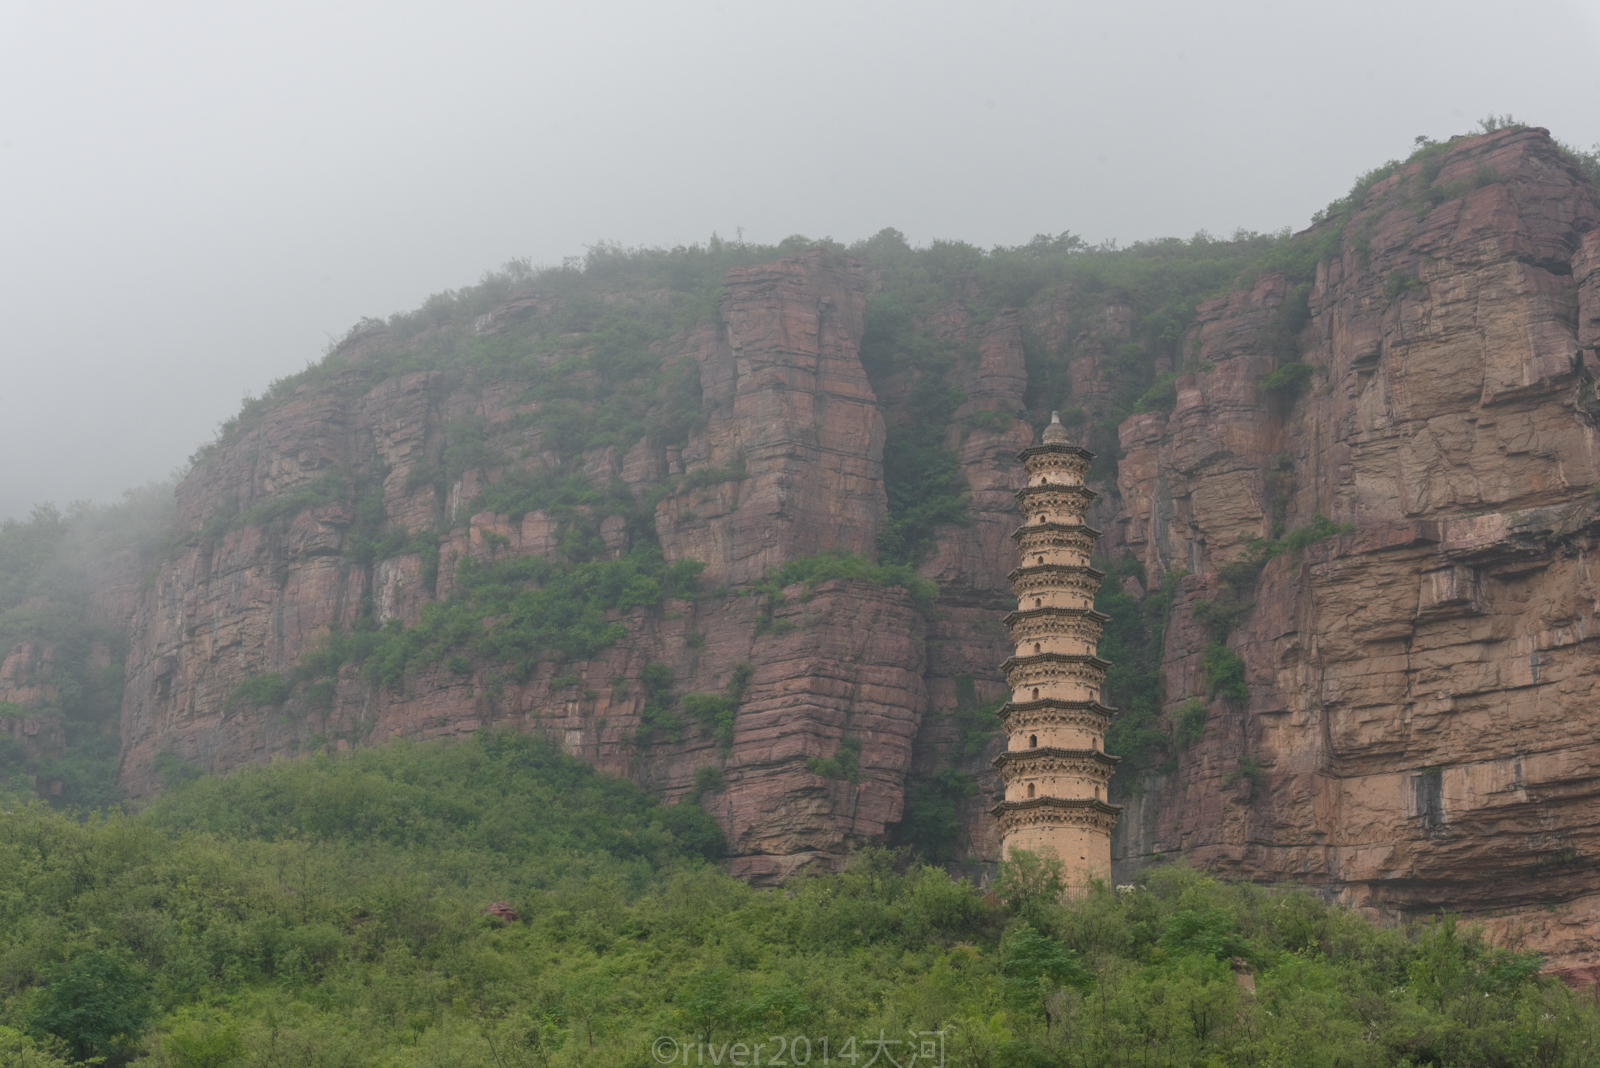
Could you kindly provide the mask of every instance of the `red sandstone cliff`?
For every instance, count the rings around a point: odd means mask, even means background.
[[[1493,921],[1568,961],[1596,954],[1596,718],[1589,707],[1595,636],[1596,455],[1592,380],[1600,359],[1600,202],[1542,131],[1514,130],[1466,140],[1371,187],[1318,270],[1297,340],[1278,329],[1295,289],[1276,274],[1202,306],[1184,342],[1175,406],[1124,421],[1118,474],[1093,513],[1109,555],[1136,554],[1152,582],[1184,569],[1167,632],[1164,673],[1170,704],[1205,690],[1199,653],[1218,634],[1195,619],[1195,603],[1218,595],[1220,571],[1280,519],[1292,530],[1320,513],[1355,530],[1272,559],[1243,596],[1254,605],[1226,638],[1244,660],[1251,699],[1210,701],[1206,735],[1179,755],[1175,770],[1120,783],[1127,809],[1115,849],[1128,872],[1153,855],[1187,855],[1236,877],[1310,882],[1381,910],[1556,908]],[[378,380],[364,361],[393,342],[377,330],[346,345],[348,369],[278,406],[199,464],[178,490],[183,530],[271,503],[334,476],[380,480],[384,521],[413,530],[452,518],[433,589],[416,552],[361,565],[351,556],[354,504],[335,501],[189,540],[137,602],[122,721],[124,781],[136,796],[157,788],[153,759],[164,750],[215,771],[308,748],[455,735],[494,722],[531,730],[671,801],[688,793],[698,768],[718,766],[727,786],[702,798],[728,832],[736,872],[767,880],[880,835],[900,819],[907,780],[955,764],[979,776],[980,793],[964,804],[963,850],[992,858],[985,754],[969,754],[952,711],[967,676],[982,699],[1000,693],[1017,450],[1031,439],[1027,343],[1070,353],[1070,396],[1039,402],[1102,411],[1111,392],[1104,356],[1129,336],[1135,313],[1113,293],[1090,303],[1054,289],[1017,308],[978,316],[959,299],[938,305],[921,328],[967,353],[945,376],[965,397],[945,433],[971,488],[968,524],[947,528],[920,568],[943,592],[926,613],[902,590],[846,580],[792,590],[765,627],[759,597],[709,596],[625,615],[626,637],[588,663],[551,667],[513,685],[480,663],[463,675],[435,664],[396,689],[373,687],[347,667],[325,704],[256,712],[230,699],[243,679],[292,667],[334,625],[351,626],[369,602],[377,619],[414,623],[424,604],[450,594],[459,560],[552,553],[563,528],[555,515],[459,514],[488,482],[554,464],[529,420],[540,403],[494,377],[423,372]],[[681,447],[650,440],[584,455],[590,482],[622,481],[637,500],[676,479],[654,508],[654,534],[668,558],[704,560],[706,587],[748,585],[787,560],[831,547],[869,555],[884,520],[883,420],[901,418],[910,380],[870,383],[857,354],[870,282],[849,259],[819,250],[729,274],[714,318],[654,346],[665,368],[693,361],[704,415]],[[638,744],[645,664],[667,663],[678,692],[718,691],[744,661],[753,671],[728,751],[704,730]],[[496,459],[439,482],[455,425],[482,426]],[[490,338],[521,318],[552,315],[553,297],[522,294],[480,316],[473,330]],[[833,754],[846,736],[862,740],[858,781],[813,775],[806,760]],[[1297,398],[1267,394],[1261,379],[1296,357],[1316,369]],[[623,552],[634,535],[621,516],[594,516],[609,553]]]

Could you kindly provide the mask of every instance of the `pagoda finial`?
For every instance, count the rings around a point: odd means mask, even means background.
[[[1044,429],[1043,438],[1044,443],[1066,442],[1068,437],[1065,428],[1060,424],[1059,412],[1051,411],[1051,423]]]

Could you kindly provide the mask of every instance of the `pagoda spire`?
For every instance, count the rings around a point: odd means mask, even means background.
[[[1104,753],[1104,735],[1113,711],[1099,702],[1108,663],[1097,656],[1098,641],[1108,617],[1092,608],[1103,574],[1089,565],[1100,534],[1084,522],[1094,495],[1083,483],[1094,454],[1070,443],[1055,411],[1041,441],[1018,455],[1026,470],[1026,484],[1017,494],[1023,525],[1012,534],[1022,560],[1009,576],[1019,607],[1004,619],[1017,648],[1002,666],[1013,694],[1000,713],[1008,738],[1007,750],[993,761],[1005,785],[1004,799],[991,810],[1001,829],[1003,857],[1015,850],[1052,851],[1062,860],[1070,892],[1083,893],[1092,879],[1110,880],[1110,835],[1121,808],[1108,803],[1108,783],[1118,758]]]

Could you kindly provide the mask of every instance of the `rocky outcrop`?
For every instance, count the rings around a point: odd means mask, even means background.
[[[708,581],[748,583],[792,558],[832,548],[871,556],[886,509],[881,470],[884,423],[858,356],[866,293],[859,264],[839,262],[821,250],[775,264],[735,269],[728,274],[719,330],[698,334],[692,355],[698,364],[702,393],[710,410],[705,431],[694,436],[678,457],[688,478],[686,488],[657,504],[657,530],[667,558],[706,561]]]

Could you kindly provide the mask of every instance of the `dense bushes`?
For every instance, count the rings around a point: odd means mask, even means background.
[[[698,805],[657,806],[625,780],[608,778],[528,737],[487,732],[458,744],[405,745],[251,769],[227,778],[198,777],[141,814],[75,821],[36,805],[0,813],[0,1056],[47,1068],[86,1054],[149,1068],[365,1064],[543,1068],[606,1063],[648,1065],[653,1040],[747,1044],[800,1034],[838,1054],[849,1042],[942,1030],[947,1064],[1080,1066],[1170,1064],[1575,1066],[1591,1063],[1600,1037],[1594,1006],[1537,974],[1537,958],[1492,947],[1450,920],[1384,931],[1307,893],[1225,885],[1180,865],[1150,869],[1137,886],[1058,903],[1061,875],[1048,859],[1021,854],[1001,875],[992,906],[969,885],[884,851],[857,855],[845,874],[794,879],[784,892],[754,890],[705,863],[721,841]],[[509,923],[482,913],[488,902],[506,901],[522,918]],[[724,788],[713,772],[699,791]],[[1253,996],[1235,977],[1253,972]]]

